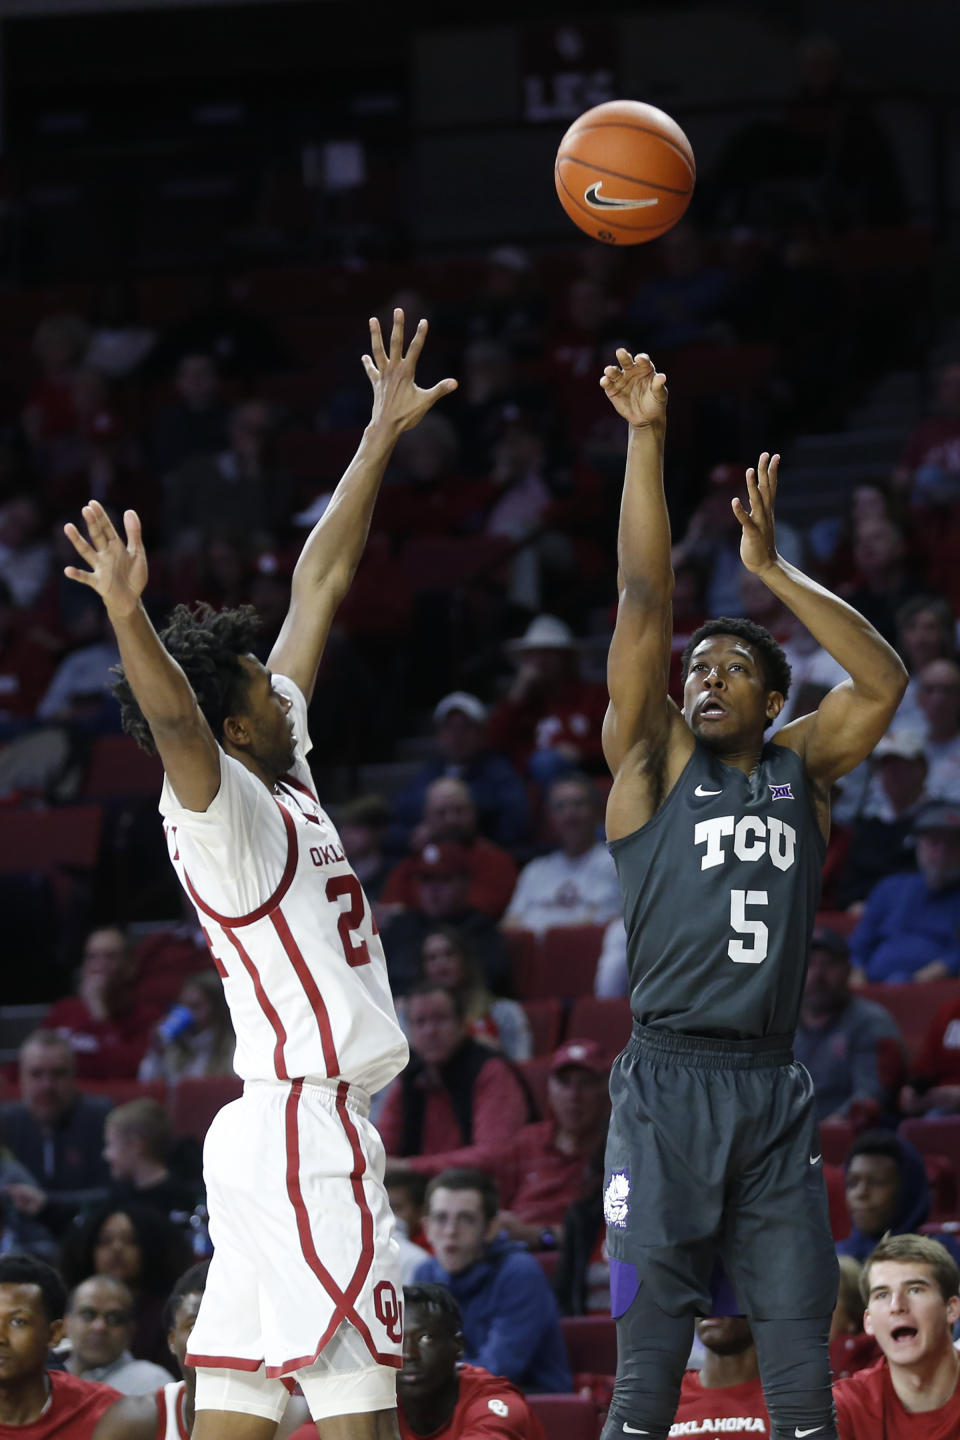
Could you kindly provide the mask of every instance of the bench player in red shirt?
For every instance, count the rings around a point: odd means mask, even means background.
[[[929,1237],[907,1234],[883,1239],[865,1263],[862,1280],[867,1307],[864,1318],[865,1331],[875,1337],[885,1357],[874,1366],[839,1382],[834,1388],[839,1440],[956,1440],[960,1433],[960,1357],[952,1341],[952,1330],[960,1315],[960,1270],[944,1247]]]
[[[27,1255],[10,1255],[0,1258],[0,1438],[10,1440],[90,1440],[100,1416],[122,1397],[112,1387],[46,1368],[48,1352],[61,1341],[67,1290],[58,1273],[43,1261]]]
[[[683,1377],[680,1398],[669,1437],[696,1435],[703,1440],[719,1440],[733,1428],[724,1422],[731,1420],[742,1421],[737,1433],[770,1434],[770,1422],[763,1395],[756,1350],[747,1318],[740,1316],[698,1318],[695,1329],[706,1351],[702,1370],[688,1370]]]

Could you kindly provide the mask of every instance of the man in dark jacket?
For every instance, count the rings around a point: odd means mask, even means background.
[[[523,1246],[498,1234],[499,1198],[495,1181],[483,1171],[450,1168],[434,1178],[428,1187],[425,1229],[435,1253],[417,1268],[415,1283],[443,1283],[458,1301],[463,1317],[464,1360],[505,1377],[526,1392],[569,1392],[573,1386],[556,1302],[542,1268]]]

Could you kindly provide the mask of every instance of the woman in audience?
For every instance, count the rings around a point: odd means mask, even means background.
[[[533,1051],[531,1031],[524,1009],[517,1001],[494,997],[484,984],[479,967],[464,936],[453,927],[438,924],[424,937],[418,978],[456,991],[463,996],[468,1032],[472,1038],[489,1045],[510,1060],[519,1061],[531,1058]],[[399,1007],[401,1025],[407,1030],[402,1001]]]
[[[919,674],[927,664],[936,659],[956,659],[956,619],[949,601],[939,595],[927,594],[913,597],[902,605],[896,615],[897,649],[910,674],[907,690],[896,713],[891,729],[898,731],[908,729],[924,734],[927,725],[926,716],[919,702]]]
[[[158,1212],[132,1205],[118,1209],[105,1204],[81,1219],[64,1238],[60,1269],[70,1289],[93,1275],[103,1275],[123,1281],[134,1295],[135,1328],[130,1348],[135,1358],[151,1360],[173,1370],[164,1321],[164,1305],[174,1282],[193,1259],[184,1233]]]
[[[219,976],[211,969],[191,976],[184,982],[176,1004],[155,1030],[150,1046],[139,1068],[138,1077],[140,1081],[162,1080],[171,1083],[184,1076],[224,1075],[233,1073],[235,1037]]]

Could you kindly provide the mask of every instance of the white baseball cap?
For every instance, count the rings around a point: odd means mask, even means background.
[[[460,712],[478,724],[486,723],[487,709],[477,697],[467,692],[455,691],[440,699],[433,712],[433,722],[438,725],[453,712]]]
[[[566,623],[554,616],[544,614],[536,617],[529,625],[523,636],[508,642],[506,648],[511,653],[521,653],[526,650],[539,649],[573,650],[577,648],[577,642],[571,629]]]

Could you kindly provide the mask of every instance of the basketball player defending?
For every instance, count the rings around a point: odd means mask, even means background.
[[[450,379],[423,390],[414,381],[427,323],[423,321],[403,354],[403,313],[396,310],[387,353],[376,320],[370,322],[372,355],[362,359],[373,389],[372,415],[358,450],[300,556],[293,577],[289,611],[266,668],[250,653],[257,620],[251,607],[219,612],[179,608],[159,638],[140,603],[148,572],[139,518],[127,510],[124,542],[96,501],[82,509],[89,539],[69,524],[65,531],[89,570],[67,567],[67,576],[98,591],[116,632],[122,660],[121,699],[126,727],[162,758],[165,774],[161,808],[173,867],[194,903],[223,983],[237,1037],[236,1070],[245,1082],[243,1096],[217,1114],[205,1143],[204,1168],[215,1253],[186,1360],[198,1370],[193,1440],[271,1440],[293,1384],[299,1382],[323,1440],[396,1440],[395,1377],[401,1362],[401,1278],[383,1178],[384,1148],[368,1119],[369,1095],[387,1084],[407,1063],[407,1045],[396,1020],[380,941],[365,895],[317,798],[308,762],[307,706],[329,629],[362,554],[379,485],[396,440],[457,384]]]
[[[755,1335],[764,1390],[776,1437],[835,1439],[827,1338],[838,1285],[809,1076],[791,1054],[828,833],[830,785],[867,756],[887,727],[906,686],[899,658],[861,616],[778,556],[773,529],[779,458],[763,454],[746,476],[749,507],[732,502],[742,528],[741,557],[849,673],[818,708],[764,742],[764,732],[782,708],[790,683],[789,665],[770,633],[748,620],[711,620],[693,635],[683,655],[683,710],[666,693],[671,644],[670,534],[662,477],[667,392],[648,356],[620,351],[599,382],[630,428],[618,539],[619,607],[608,663],[610,703],[604,726],[605,754],[614,778],[607,809],[607,832],[623,891],[634,1031],[613,1069],[604,1199],[619,1354],[617,1383],[602,1440],[634,1434],[665,1438],[672,1422],[696,1313],[710,1314],[710,1272],[719,1253]]]

